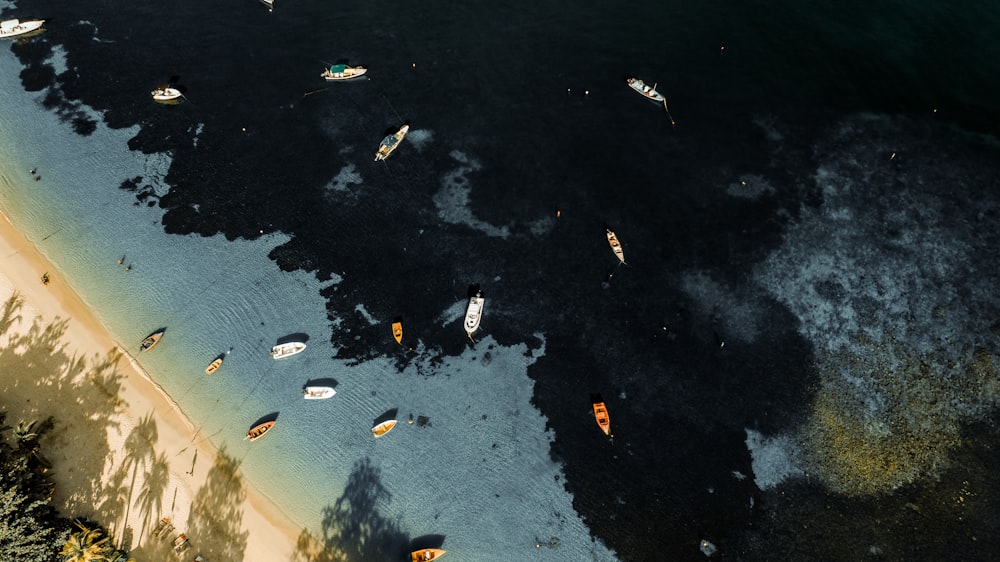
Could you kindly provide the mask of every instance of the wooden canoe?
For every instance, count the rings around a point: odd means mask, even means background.
[[[610,420],[604,401],[593,403],[594,414],[598,425],[605,435],[611,437],[610,428]]]
[[[403,334],[402,323],[397,321],[392,324],[392,333],[394,338],[398,344],[402,345],[402,338]]]
[[[266,433],[275,425],[276,421],[275,420],[264,422],[253,427],[247,434],[250,441],[254,441],[260,438]]]
[[[623,249],[615,233],[611,230],[607,228],[607,236],[608,242],[612,250],[621,263],[625,263],[625,257],[624,259]]]
[[[424,562],[437,560],[447,552],[443,549],[431,548],[415,550],[411,554],[411,562]]]
[[[224,357],[225,356],[221,355],[217,357],[206,367],[205,372],[206,374],[211,375],[220,368],[223,362]]]
[[[390,420],[384,421],[376,425],[372,429],[373,437],[378,438],[384,435],[393,429],[397,424],[397,420]]]

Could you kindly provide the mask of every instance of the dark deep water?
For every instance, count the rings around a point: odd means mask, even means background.
[[[44,36],[12,47],[26,66],[21,79],[31,91],[56,86],[46,101],[84,136],[92,126],[75,103],[99,109],[111,127],[142,126],[131,149],[174,154],[169,193],[161,199],[144,195],[142,177],[131,185],[140,201],[161,206],[168,232],[250,238],[278,230],[294,237],[271,255],[282,267],[344,277],[325,294],[330,312],[345,320],[341,356],[360,359],[398,352],[383,326],[372,326],[353,309],[359,301],[376,317],[402,316],[407,331],[449,356],[468,344],[435,318],[475,283],[490,300],[484,330],[505,344],[545,335],[547,353],[529,372],[536,381],[535,402],[557,434],[552,453],[565,467],[566,485],[592,531],[624,560],[701,559],[698,541],[710,538],[727,558],[749,560],[851,560],[877,541],[876,560],[984,560],[999,550],[996,446],[1000,446],[996,422],[969,428],[955,464],[941,480],[916,484],[879,498],[839,498],[806,479],[765,494],[754,485],[744,429],[776,434],[803,421],[816,383],[812,345],[799,335],[796,318],[778,302],[767,303],[756,345],[742,347],[719,319],[703,312],[679,284],[682,271],[703,271],[732,288],[745,284],[754,266],[780,245],[787,225],[823,199],[812,178],[819,159],[813,144],[845,116],[865,112],[901,115],[919,124],[912,129],[945,146],[963,130],[997,134],[998,10],[967,1],[961,7],[906,3],[750,2],[704,6],[655,2],[632,5],[488,2],[387,4],[278,0],[274,14],[253,1],[90,3],[21,0],[17,15],[47,18]],[[659,84],[677,124],[624,86],[630,74]],[[441,219],[457,200],[441,201],[441,191],[468,194],[472,217],[509,235],[492,236],[466,221]],[[318,77],[326,61],[367,65],[369,80],[327,85]],[[370,162],[380,139],[402,121],[410,123],[412,135],[385,164]],[[189,100],[176,107],[151,107],[145,92],[164,80],[175,80]],[[592,426],[590,394],[606,398],[617,440],[612,448]],[[948,506],[965,481],[993,490],[975,514]],[[726,185],[764,176],[775,189],[756,199],[724,197]],[[631,266],[618,268],[603,236],[606,225],[617,231]],[[42,62],[54,47],[64,50],[69,70],[60,74]],[[940,499],[931,512],[910,508],[916,497]],[[334,180],[343,170],[361,176],[361,184]],[[986,151],[976,162],[995,165],[996,152]],[[976,535],[957,552],[954,538]]]

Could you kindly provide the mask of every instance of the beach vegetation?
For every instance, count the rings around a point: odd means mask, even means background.
[[[103,530],[78,523],[79,531],[71,534],[60,552],[66,562],[100,562],[108,560],[114,549],[110,544],[110,537],[106,536]]]
[[[37,438],[38,434],[33,431],[34,423],[20,423],[16,426],[18,447],[12,447],[7,441],[6,433],[13,428],[5,423],[6,413],[0,411],[0,559],[22,562],[53,562],[59,559],[56,551],[69,535],[70,526],[68,521],[60,517],[56,509],[49,504],[54,484],[48,479],[47,468],[37,460],[42,456],[38,453]]]

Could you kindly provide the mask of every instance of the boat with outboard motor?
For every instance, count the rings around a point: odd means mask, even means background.
[[[396,150],[407,133],[409,129],[409,124],[404,124],[394,133],[386,136],[381,142],[375,157],[375,161],[385,160],[392,152]]]
[[[330,65],[321,75],[326,81],[339,81],[348,80],[362,76],[367,72],[367,68],[363,67],[354,67],[343,64]]]

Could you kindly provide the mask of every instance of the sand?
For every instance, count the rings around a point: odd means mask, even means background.
[[[243,479],[238,470],[238,461],[218,452],[111,337],[71,287],[9,220],[0,214],[0,302],[6,302],[16,291],[23,301],[19,320],[0,331],[0,409],[7,410],[7,425],[52,417],[54,425],[41,439],[43,452],[53,465],[53,478],[57,485],[53,503],[67,517],[88,517],[113,531],[116,543],[131,547],[136,560],[162,560],[178,534],[185,533],[191,545],[179,560],[192,560],[200,553],[207,562],[291,560],[301,529]],[[157,537],[150,533],[162,517],[169,517],[172,529]],[[137,427],[154,438],[141,440]],[[40,279],[47,271],[51,280],[46,286]],[[139,342],[124,342],[131,350]]]

